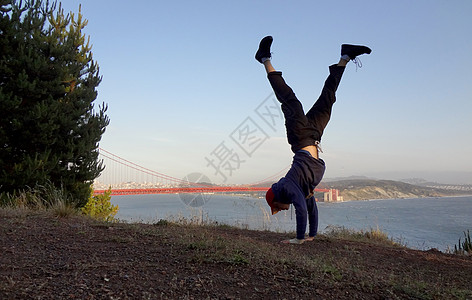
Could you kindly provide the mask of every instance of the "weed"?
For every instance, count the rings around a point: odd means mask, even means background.
[[[226,224],[218,223],[216,226],[222,229],[229,229],[233,228],[233,226]]]
[[[395,291],[399,291],[400,293],[404,293],[410,296],[411,298],[416,299],[432,299],[430,295],[427,294],[434,292],[432,290],[428,291],[428,287],[429,285],[423,281],[419,281],[413,280],[414,281],[403,282],[399,282],[395,284],[393,284],[394,290]]]
[[[72,205],[71,204],[64,201],[58,201],[53,205],[52,210],[54,215],[58,217],[69,217],[78,214],[78,210]]]
[[[470,290],[459,289],[457,288],[452,288],[451,291],[451,295],[452,295],[457,299],[470,299]]]
[[[11,218],[16,220],[23,219],[31,213],[32,212],[28,209],[19,208],[9,207],[1,207],[0,210],[0,217],[3,218]]]
[[[324,274],[329,276],[334,279],[334,280],[339,281],[342,279],[342,274],[340,270],[334,266],[326,263],[321,266],[321,270]]]
[[[362,230],[358,231],[350,229],[343,227],[330,227],[324,234],[329,237],[334,238],[344,239],[351,240],[375,243],[386,245],[397,246],[402,246],[398,243],[389,238],[387,234],[379,229],[379,228],[367,230]]]
[[[187,249],[190,250],[206,250],[208,248],[208,244],[203,240],[197,240],[199,241],[191,242],[187,245]]]
[[[16,192],[12,194],[7,193],[3,193],[0,195],[1,203],[2,207],[7,207],[23,209],[29,208],[32,209],[45,209],[47,201],[45,201],[42,196],[41,198],[40,191],[37,189],[28,188],[20,192]]]
[[[344,247],[343,247],[345,250],[355,254],[360,254],[360,251],[358,250],[354,247],[352,247],[348,245],[344,245]]]
[[[50,184],[43,185],[45,186],[38,185],[34,188],[29,187],[22,191],[16,192],[12,194],[6,193],[0,194],[0,206],[7,208],[13,208],[16,210],[52,210],[53,214],[58,217],[68,217],[73,215],[77,215],[77,211],[70,196],[63,189],[59,189]]]
[[[229,260],[228,262],[231,264],[236,265],[244,265],[249,264],[249,260],[245,257],[243,251],[239,250],[235,250],[234,254],[233,255]]]
[[[201,209],[200,211],[196,213],[189,217],[185,217],[180,213],[177,215],[170,215],[165,218],[165,219],[169,220],[169,222],[180,225],[194,225],[198,226],[205,225],[212,225],[217,224],[216,222],[212,222],[206,212],[205,215]]]
[[[158,226],[166,226],[170,224],[170,222],[164,219],[160,219],[160,220],[153,224],[153,225]]]
[[[464,232],[464,241],[461,242],[461,241],[460,237],[459,240],[458,245],[455,245],[454,248],[454,253],[456,254],[460,254],[465,255],[472,254],[472,243],[469,230],[466,231],[468,232]]]

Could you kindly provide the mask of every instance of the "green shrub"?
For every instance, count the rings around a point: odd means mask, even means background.
[[[109,222],[114,220],[114,216],[118,213],[119,207],[116,205],[111,205],[111,187],[105,193],[96,195],[93,194],[93,189],[90,195],[89,199],[86,205],[81,209],[83,214],[88,215],[96,219]]]

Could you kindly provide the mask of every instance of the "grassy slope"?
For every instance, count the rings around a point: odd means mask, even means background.
[[[300,245],[281,245],[280,240],[287,238],[285,234],[237,229],[224,226],[177,225],[163,221],[153,225],[98,222],[85,217],[73,216],[58,218],[50,213],[0,209],[0,298],[91,298],[174,298],[189,299],[216,298],[239,299],[259,298],[290,299],[405,299],[471,299],[472,258],[431,251],[417,251],[398,246],[375,234],[330,236],[320,236],[313,242]]]

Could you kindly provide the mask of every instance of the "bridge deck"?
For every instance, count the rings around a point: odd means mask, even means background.
[[[133,189],[112,189],[111,196],[122,195],[127,195],[150,194],[167,194],[190,193],[213,193],[236,192],[250,192],[267,191],[270,187],[254,187],[240,186],[242,187],[234,186],[217,186],[213,187],[186,187],[164,188]],[[94,193],[95,195],[99,194],[103,194],[106,190],[95,190]],[[329,192],[329,189],[315,189],[316,192]]]

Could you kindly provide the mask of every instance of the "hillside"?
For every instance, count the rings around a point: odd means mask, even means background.
[[[412,198],[435,197],[454,196],[467,194],[467,192],[427,187],[396,181],[386,180],[358,179],[348,179],[336,181],[324,182],[322,186],[338,189],[343,197],[345,201],[352,200],[390,199],[399,198]],[[472,192],[468,192],[469,196]]]
[[[177,225],[162,221],[152,224],[103,223],[79,216],[60,218],[50,213],[0,209],[0,299],[470,299],[472,295],[470,284],[472,280],[472,257],[441,253],[437,250],[421,251],[390,244],[373,238],[363,241],[341,237],[320,235],[313,241],[298,245],[288,245],[279,243],[292,235],[272,232],[243,230],[224,226]]]

